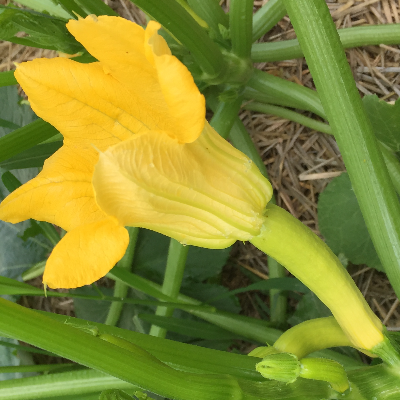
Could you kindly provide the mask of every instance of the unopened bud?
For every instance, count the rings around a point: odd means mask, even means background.
[[[260,362],[256,364],[256,370],[265,378],[279,381],[288,383],[292,383],[299,377],[300,373],[300,363],[298,359],[295,355],[288,353],[281,353],[277,354],[272,354],[266,357]]]

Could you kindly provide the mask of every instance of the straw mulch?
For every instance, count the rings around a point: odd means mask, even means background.
[[[278,205],[287,209],[315,232],[319,233],[318,228],[317,207],[318,197],[332,178],[346,170],[334,138],[274,116],[244,111],[240,115],[261,153],[270,175],[270,179],[275,190]],[[400,93],[400,51],[398,46],[387,46],[381,45],[347,50],[348,59],[354,74],[360,94],[375,94],[389,102],[395,101]],[[338,28],[375,24],[391,24],[400,22],[400,6],[397,0],[326,0]],[[385,275],[374,270],[361,266],[351,269],[354,278],[376,313],[392,329],[400,330],[400,319],[398,301]],[[223,279],[228,287],[233,288],[246,285],[247,279],[240,268],[245,268],[268,280],[268,269],[266,257],[249,245],[239,244],[234,249],[232,258],[223,275]],[[302,85],[313,88],[313,82],[304,59],[272,63],[259,63],[256,67]],[[33,59],[39,57],[55,57],[55,52],[31,48],[5,42],[0,44],[0,71],[13,70],[13,62]],[[109,0],[108,4],[118,11],[120,15],[135,22],[144,23],[144,18],[140,11],[128,0]],[[293,39],[295,34],[288,17],[284,17],[279,23],[263,40],[270,41]],[[251,295],[247,294],[240,297],[245,314],[257,315]],[[72,303],[67,301],[60,303],[53,299],[55,303],[51,307],[68,314]],[[255,0],[255,10],[269,0]],[[220,2],[225,7],[229,8],[229,0]]]

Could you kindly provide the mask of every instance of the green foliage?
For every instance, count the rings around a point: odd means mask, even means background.
[[[318,299],[314,293],[310,292],[302,296],[297,306],[296,310],[290,318],[288,318],[288,323],[292,325],[296,325],[307,320],[316,318],[327,317],[332,315],[329,309]]]
[[[391,149],[396,152],[400,151],[400,102],[398,99],[393,105],[379,99],[376,95],[370,95],[363,98],[363,104],[368,114],[369,119],[372,123],[376,137],[383,143]]]
[[[347,174],[343,174],[330,182],[319,198],[318,209],[319,228],[327,243],[334,253],[344,257],[354,264],[365,264],[378,270],[382,270],[382,266],[374,247],[366,226],[349,178]]]
[[[136,247],[134,259],[134,271],[139,274],[147,278],[155,281],[161,283],[164,273],[165,265],[170,239],[165,236],[149,230],[141,229],[139,235]],[[218,274],[225,264],[231,249],[215,250],[196,247],[190,247],[187,259],[184,277],[183,279],[187,282],[191,280],[198,281],[203,281]]]
[[[15,156],[1,162],[0,163],[0,168],[6,171],[10,170],[30,168],[41,167],[43,166],[45,160],[48,158],[57,150],[62,146],[62,142],[58,141],[57,142],[41,144],[35,146],[20,153]]]
[[[68,31],[65,25],[65,21],[43,14],[38,13],[28,10],[23,10],[4,6],[0,6],[0,39],[35,47],[39,47],[63,52],[69,54],[74,54],[84,50],[83,48]],[[21,38],[15,35],[20,32],[24,32],[29,36]]]

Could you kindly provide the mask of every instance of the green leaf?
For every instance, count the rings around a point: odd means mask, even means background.
[[[8,127],[0,127],[0,162],[7,160],[16,155],[57,134],[57,130],[45,121],[38,119],[29,106],[25,104],[20,104],[20,99],[16,86],[0,87],[0,118],[7,121],[15,126],[22,127],[13,131]]]
[[[0,275],[0,296],[9,295],[19,295],[23,294],[36,295],[42,295],[43,291],[37,288],[27,284],[18,281],[14,279],[8,278]]]
[[[45,160],[49,157],[62,146],[62,142],[60,141],[49,143],[41,144],[26,150],[20,153],[15,156],[8,159],[0,162],[0,168],[7,171],[9,170],[29,168],[39,167],[43,166]]]
[[[135,272],[147,278],[155,281],[161,283],[163,278],[169,246],[170,239],[165,236],[149,230],[141,229],[139,235],[136,247],[134,260]],[[189,249],[184,276],[184,281],[190,280],[201,281],[219,274],[229,255],[230,249],[216,250],[200,248],[191,246]]]
[[[347,173],[345,173],[330,182],[319,198],[318,211],[319,228],[327,243],[334,253],[347,259],[354,264],[367,264],[368,266],[382,271],[382,267],[369,234]]]
[[[303,296],[299,303],[298,302],[297,308],[293,315],[288,319],[288,323],[292,325],[296,325],[307,320],[318,318],[327,317],[332,315],[330,311],[317,297],[313,292],[309,292]]]
[[[241,293],[256,290],[267,291],[275,289],[282,290],[294,291],[304,293],[308,293],[309,289],[302,283],[296,278],[288,278],[273,278],[266,280],[262,280],[243,288],[233,290],[226,293],[215,298],[211,299],[207,301],[213,302],[218,299],[218,300],[235,295]]]
[[[368,95],[363,98],[363,104],[367,112],[369,118],[372,123],[376,137],[394,151],[400,151],[400,103],[399,98],[393,105],[381,100],[375,95]]]
[[[81,44],[77,42],[73,36],[67,30],[65,21],[43,14],[38,13],[30,10],[23,10],[4,6],[0,6],[0,39],[30,46],[43,48],[60,51],[69,54],[74,54],[84,50]],[[17,37],[16,34],[20,32],[27,33],[28,37]]]
[[[55,1],[49,0],[18,0],[18,3],[23,5],[40,13],[49,14],[54,17],[62,18],[67,20],[74,16],[72,14],[68,13],[62,6]]]

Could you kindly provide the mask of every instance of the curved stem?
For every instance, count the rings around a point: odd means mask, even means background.
[[[248,110],[259,112],[266,114],[270,114],[278,116],[301,124],[314,130],[328,134],[332,134],[331,127],[327,124],[305,116],[301,114],[291,110],[281,107],[263,103],[253,102],[249,102],[242,107]]]
[[[233,125],[236,119],[242,103],[242,99],[243,98],[239,97],[232,102],[219,102],[215,101],[213,105],[215,105],[214,110],[214,114],[211,120],[210,119],[210,124],[223,138],[227,139],[229,136]]]
[[[400,298],[400,204],[392,184],[370,122],[366,114],[338,35],[325,0],[284,0],[288,12],[303,50],[323,106],[344,161],[370,235],[386,273],[396,293]]]
[[[127,270],[131,270],[136,244],[139,232],[139,228],[127,227],[128,232],[130,240],[126,251],[122,259],[117,264],[119,267]],[[116,325],[121,315],[124,303],[122,302],[112,302],[106,318],[105,324],[110,325]],[[124,283],[120,281],[116,281],[114,288],[113,297],[126,298],[129,288],[129,286]]]
[[[180,291],[188,253],[189,247],[183,245],[174,239],[171,239],[168,253],[167,262],[162,288],[162,292],[166,295],[174,299],[176,299]],[[166,328],[162,328],[152,324],[149,335],[165,338],[167,332]],[[167,317],[172,316],[174,309],[169,307],[158,306],[155,314],[159,316],[163,316]]]
[[[242,399],[242,391],[234,378],[228,375],[184,373],[169,367],[150,354],[141,349],[136,352],[129,351],[66,324],[60,323],[37,313],[8,301],[0,298],[0,310],[2,317],[0,321],[0,333],[53,352],[59,355],[116,377],[165,397],[180,399],[202,400],[205,398],[219,400],[237,400]]]
[[[387,45],[400,43],[400,24],[390,24],[388,25],[364,26],[339,29],[338,32],[342,45],[345,49],[362,46],[386,44]],[[251,57],[254,62],[273,62],[294,59],[303,57],[303,52],[297,39],[283,41],[260,43],[253,44],[251,52]]]
[[[254,14],[253,19],[253,27],[252,38],[253,42],[259,39],[273,28],[286,14],[286,10],[282,0],[271,0],[266,3]]]
[[[345,334],[337,322],[333,317],[327,317],[325,318],[319,318],[306,321],[294,326],[282,334],[273,346],[277,351],[295,354],[300,359],[316,351],[332,347],[349,346],[353,346],[349,339]]]
[[[307,227],[283,209],[268,203],[265,215],[265,221],[260,235],[251,239],[251,243],[264,252],[272,256],[315,293],[330,310],[341,327],[355,347],[368,350],[383,342],[382,324],[369,307],[356,285],[340,262],[324,242]]]
[[[267,103],[302,109],[313,112],[323,118],[325,118],[325,112],[318,95],[317,92],[305,87],[259,70],[254,70],[253,74],[247,83],[244,92],[245,99],[258,101],[263,103]]]

